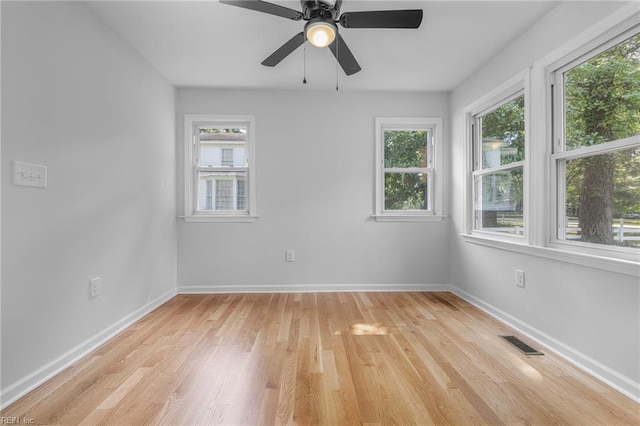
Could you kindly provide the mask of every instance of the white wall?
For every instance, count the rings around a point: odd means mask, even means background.
[[[450,255],[451,259],[451,283],[498,316],[510,321],[535,338],[551,344],[596,374],[626,392],[640,398],[640,300],[640,286],[637,277],[471,244],[464,241],[459,235],[463,230],[463,191],[465,180],[464,159],[464,108],[546,55],[624,5],[619,2],[564,2],[482,68],[453,92],[451,98],[452,136],[451,207],[452,215]],[[525,270],[526,289],[515,288],[513,275],[516,268]],[[539,140],[530,143],[546,143]]]
[[[462,241],[463,135],[463,108],[607,14],[621,3],[565,2],[451,94],[212,90],[181,89],[177,92],[82,3],[2,3],[2,187],[2,336],[1,369],[2,405],[150,307],[171,296],[178,288],[190,291],[295,288],[385,288],[453,283],[465,295],[529,331],[536,330],[601,368],[633,384],[639,381],[640,294],[634,277],[473,245]],[[254,223],[186,223],[175,220],[176,205],[183,206],[182,125],[184,113],[256,115],[258,220]],[[449,219],[431,223],[380,223],[373,221],[374,123],[375,116],[439,116],[444,118],[445,171]],[[48,165],[49,187],[45,190],[11,186],[11,160]],[[96,299],[88,298],[88,281],[101,275],[104,293]],[[514,268],[526,270],[527,289],[513,287]],[[295,263],[284,263],[284,249],[296,249]]]
[[[175,173],[175,89],[81,2],[2,2],[2,347],[1,360],[3,403],[54,371],[97,341],[137,314],[175,293],[176,274]],[[47,190],[12,186],[12,160],[47,165],[49,184]],[[102,277],[102,294],[93,300],[88,297],[89,280],[96,276]]]
[[[448,124],[448,96],[444,94],[414,93],[367,93],[301,90],[297,91],[243,91],[178,89],[178,145],[180,151],[178,165],[178,203],[183,206],[182,127],[185,114],[213,114],[254,115],[256,122],[257,202],[258,219],[253,223],[178,223],[178,291],[229,290],[291,288],[296,287],[310,289],[361,288],[373,285],[441,284],[448,282],[448,221],[428,223],[377,223],[371,217],[374,211],[374,192],[375,116],[443,117]],[[285,249],[295,249],[295,263],[285,263]],[[449,140],[445,131],[444,142]]]

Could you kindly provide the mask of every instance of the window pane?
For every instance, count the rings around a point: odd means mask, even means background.
[[[234,208],[233,189],[233,181],[224,179],[220,179],[216,181],[216,199],[215,197],[216,210],[231,210]]]
[[[524,94],[515,99],[506,103],[481,117],[482,163],[482,168],[485,169],[499,166],[522,160],[524,159],[524,122],[525,118],[524,111]]]
[[[403,168],[414,167],[427,167],[427,149],[428,131],[424,130],[384,130],[384,163],[386,168],[395,167]]]
[[[599,244],[640,247],[640,148],[633,148],[613,153],[596,155],[588,157],[560,162],[560,166],[564,168],[565,175],[564,190],[566,204],[565,209],[566,215],[563,238]]]
[[[205,181],[206,185],[206,189],[205,208],[207,210],[212,210],[213,208],[213,179],[208,179]]]
[[[566,150],[627,138],[640,133],[640,34],[639,34],[566,72],[564,76],[566,133]]]
[[[234,153],[232,148],[222,148],[221,151],[222,166],[234,166]]]
[[[226,210],[239,210],[243,211],[247,210],[247,205],[246,172],[204,172],[202,171],[198,173],[198,210],[203,211]]]
[[[246,210],[247,206],[245,179],[243,177],[239,177],[237,181],[237,209],[240,210]]]
[[[240,126],[205,126],[199,127],[201,140],[232,141],[246,141],[247,127],[239,125]]]
[[[385,173],[385,189],[384,210],[428,210],[427,190],[428,184],[428,173]]]
[[[234,166],[237,167],[246,167],[246,162],[245,145],[247,141],[247,129],[244,127],[201,127],[199,136],[200,142],[200,151],[199,158],[200,166],[207,167]]]
[[[524,229],[523,206],[523,170],[521,166],[509,170],[477,176],[474,183],[474,228],[479,230],[519,235],[523,235]]]

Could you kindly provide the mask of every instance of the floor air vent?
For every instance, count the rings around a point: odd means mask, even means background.
[[[544,355],[543,353],[531,347],[523,342],[515,336],[499,336],[516,347],[526,355]]]

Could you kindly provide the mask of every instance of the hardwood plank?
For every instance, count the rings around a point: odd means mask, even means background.
[[[178,295],[74,365],[1,412],[1,416],[33,419],[36,424],[140,425],[223,424],[262,425],[319,424],[328,425],[375,424],[577,424],[640,425],[640,406],[547,350],[544,356],[526,357],[497,336],[517,333],[450,293],[395,293],[329,293]]]

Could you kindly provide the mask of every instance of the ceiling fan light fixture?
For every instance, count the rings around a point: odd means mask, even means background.
[[[326,47],[333,43],[336,37],[337,29],[335,25],[332,21],[323,19],[312,19],[306,24],[305,29],[306,38],[313,46],[320,47]]]

